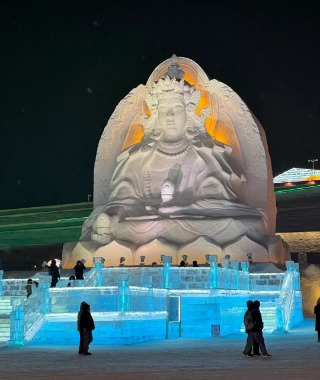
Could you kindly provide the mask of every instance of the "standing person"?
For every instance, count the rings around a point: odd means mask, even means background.
[[[315,330],[317,331],[318,335],[318,342],[320,342],[320,298],[318,298],[316,306],[314,308],[314,314],[316,315],[315,326]]]
[[[254,355],[250,354],[253,343],[257,342],[263,357],[269,357],[273,356],[267,352],[262,331],[264,326],[260,310],[260,302],[256,300],[253,302],[251,316],[252,314],[252,319],[254,326],[248,332],[248,336],[247,343],[243,352],[244,357],[249,357]]]
[[[90,354],[92,353],[88,352],[89,346],[93,339],[92,335],[92,331],[95,329],[95,325],[92,317],[90,311],[90,305],[86,303],[82,303],[82,311],[80,315],[80,320],[79,325],[80,331],[82,335],[83,340],[82,344],[83,342],[82,348],[83,346],[82,354],[85,355],[92,355]]]
[[[252,314],[253,306],[254,302],[252,300],[248,300],[246,304],[247,305],[247,309],[244,315],[245,332],[248,334],[247,338],[247,342],[248,344],[249,335],[249,331],[250,331],[246,326],[246,322],[247,316],[248,316],[252,318]],[[253,354],[252,355],[252,350],[251,348],[250,352],[246,355],[250,357],[253,356],[260,356],[261,354],[259,351],[259,346],[258,342],[254,341],[253,342],[253,347],[252,345],[253,350]],[[252,323],[253,325],[253,320]],[[250,312],[250,316],[249,315]]]
[[[32,287],[33,283],[32,279],[28,279],[27,284],[25,288],[27,292],[27,299],[30,295],[31,297],[32,291]]]
[[[85,260],[78,260],[74,268],[75,272],[75,276],[76,280],[84,280],[83,273],[86,268],[84,264]]]
[[[80,307],[77,318],[77,330],[79,333],[79,339],[80,337],[79,344],[79,354],[83,354],[84,353],[83,342],[83,336],[82,332],[80,328],[80,320],[83,310],[83,305],[87,303],[84,300],[82,303],[81,301]]]
[[[51,287],[56,287],[56,285],[60,278],[60,273],[59,269],[56,264],[56,260],[54,258],[51,262],[51,265],[49,266],[48,273],[52,278],[51,283]]]

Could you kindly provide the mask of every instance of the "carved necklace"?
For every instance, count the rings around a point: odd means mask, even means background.
[[[184,156],[188,151],[191,147],[190,143],[188,143],[188,144],[182,151],[176,152],[168,152],[163,150],[159,148],[157,148],[157,153],[158,153],[162,156],[169,158],[173,158],[172,159]]]
[[[169,142],[161,141],[160,144],[162,147],[170,149],[181,146],[186,140],[184,139],[182,140],[181,140],[174,142]]]

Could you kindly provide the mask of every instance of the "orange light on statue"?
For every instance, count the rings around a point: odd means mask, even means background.
[[[131,124],[125,139],[122,147],[122,151],[123,151],[132,146],[140,142],[144,134],[144,132],[143,128],[141,124]]]
[[[201,110],[207,108],[212,108],[210,103],[210,99],[206,91],[200,89],[204,87],[204,83],[196,84],[200,79],[195,72],[188,67],[183,67],[185,74],[183,79],[200,91],[200,98],[198,106],[196,110],[197,115],[201,115]],[[136,123],[133,122],[129,128],[124,142],[122,148],[124,150],[140,142],[144,134],[143,126],[137,121]],[[215,116],[209,115],[205,122],[205,126],[209,134],[217,140],[228,145],[229,139],[227,134],[220,131],[219,130],[219,134],[214,134],[214,128],[216,124]],[[151,112],[143,101],[143,108],[142,113],[150,118]],[[159,72],[160,78],[161,76]]]
[[[213,132],[213,138],[218,141],[227,145],[231,145],[230,138],[226,131],[222,129],[223,130],[219,130],[219,132]]]
[[[204,91],[202,91],[200,87],[196,85],[194,79],[192,75],[188,73],[187,72],[183,79],[185,80],[193,86],[198,90],[200,90],[200,100],[196,111],[199,116],[201,110],[205,108],[210,107],[210,103],[209,99],[207,95]]]

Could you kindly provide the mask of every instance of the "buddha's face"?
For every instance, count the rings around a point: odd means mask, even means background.
[[[158,112],[160,125],[164,132],[164,141],[175,142],[180,140],[185,137],[185,127],[187,120],[186,106],[185,105],[184,100],[178,97],[173,97],[169,98],[164,98],[159,100]]]

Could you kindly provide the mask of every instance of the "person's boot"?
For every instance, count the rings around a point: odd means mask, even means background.
[[[88,350],[83,350],[82,354],[85,355],[91,355],[90,351],[89,353]]]
[[[78,354],[83,354],[83,350],[80,346],[79,349]]]

